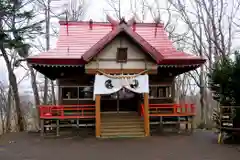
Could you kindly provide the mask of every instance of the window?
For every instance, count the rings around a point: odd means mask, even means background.
[[[117,50],[116,61],[120,63],[126,63],[127,61],[127,48],[118,48]]]
[[[62,93],[62,99],[65,100],[71,100],[88,99],[93,99],[93,86],[69,86],[63,87],[63,86],[61,87]]]
[[[93,87],[89,86],[85,86],[87,87],[79,87],[79,99],[92,99],[93,97]]]
[[[150,92],[149,96],[150,94],[150,99],[157,99],[166,98],[170,98],[172,97],[171,92],[171,86],[162,86],[154,85],[150,85]]]
[[[62,98],[65,99],[77,99],[78,97],[78,88],[76,87],[66,87],[62,88]]]

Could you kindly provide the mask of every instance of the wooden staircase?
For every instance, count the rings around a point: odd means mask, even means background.
[[[135,112],[130,112],[128,113],[102,113],[101,116],[101,137],[104,138],[109,138],[134,137],[144,137],[144,122],[142,118]]]

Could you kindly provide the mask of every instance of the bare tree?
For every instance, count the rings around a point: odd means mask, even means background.
[[[229,56],[232,52],[233,48],[232,41],[238,37],[234,37],[238,31],[237,26],[238,28],[239,21],[238,17],[239,13],[239,6],[240,4],[238,0],[233,0],[229,1],[223,0],[214,0],[210,1],[204,0],[198,1],[200,0],[171,0],[169,1],[173,6],[173,8],[178,14],[181,18],[181,21],[185,23],[187,28],[190,32],[182,42],[188,44],[188,45],[192,52],[197,53],[200,57],[205,57],[209,60],[205,65],[200,68],[200,74],[198,69],[190,74],[189,74],[191,78],[193,78],[200,89],[200,93],[201,117],[202,123],[206,124],[209,119],[208,112],[209,108],[206,95],[206,90],[208,81],[206,75],[207,72],[211,71],[213,61],[217,60],[221,57]]]
[[[64,2],[60,4],[58,3],[52,4],[56,1],[52,0],[37,0],[35,3],[38,8],[38,13],[40,14],[44,14],[45,20],[45,30],[44,34],[45,42],[45,46],[44,43],[43,45],[41,40],[38,40],[39,44],[34,46],[39,52],[48,51],[50,48],[50,40],[53,38],[57,37],[57,33],[54,28],[54,22],[50,21],[54,18],[62,18],[63,16],[69,20],[74,21],[82,20],[84,17],[87,9],[87,5],[86,0],[79,0],[61,1]],[[56,104],[55,87],[55,82],[51,80],[50,83],[48,78],[44,76],[43,102],[44,104],[48,104],[50,99],[48,98],[51,97],[52,104]],[[37,84],[35,85],[36,80],[33,79],[37,77],[34,75],[32,75],[32,81],[34,93],[35,96],[37,91],[37,90],[35,86],[37,86]],[[56,9],[60,9],[58,8],[63,8],[60,12]],[[49,96],[49,91],[51,91],[51,96]],[[32,69],[31,73],[33,74],[34,72]],[[38,99],[37,97],[34,99]]]
[[[67,5],[68,7],[67,6],[68,19],[71,21],[76,21],[83,20],[84,16],[85,16],[86,12],[88,6],[87,5],[86,0],[71,0],[69,4]]]
[[[6,132],[7,128],[6,125],[7,117],[8,101],[8,97],[6,87],[0,80],[0,135]]]
[[[122,18],[121,15],[122,17],[121,12],[121,1],[119,0],[106,0],[106,1],[112,10],[109,11],[113,12],[113,16],[119,20]]]

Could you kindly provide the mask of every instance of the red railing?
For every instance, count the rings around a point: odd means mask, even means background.
[[[85,105],[43,105],[39,106],[40,114],[40,118],[43,119],[72,119],[89,118],[95,118],[95,113],[94,115],[95,109],[95,105],[87,105],[83,104]],[[86,110],[87,112],[92,111],[93,114],[87,114]],[[72,114],[67,114],[65,113],[69,112]]]
[[[195,114],[195,108],[194,104],[187,104],[183,105],[177,104],[149,104],[149,116],[194,116]],[[142,103],[141,108],[141,116],[144,116],[144,106]],[[153,113],[151,112],[156,111]]]
[[[144,116],[144,105],[142,103],[141,108],[141,116]]]

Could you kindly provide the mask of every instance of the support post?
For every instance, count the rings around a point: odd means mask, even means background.
[[[40,129],[41,127],[40,135],[43,136],[44,136],[44,128],[45,130],[44,125],[44,119],[40,119]]]
[[[145,136],[149,136],[150,135],[150,131],[149,118],[149,98],[148,93],[144,93],[144,122]]]
[[[189,132],[189,117],[187,116],[184,118],[186,119],[185,130],[187,132]]]
[[[191,128],[190,131],[192,135],[194,129],[193,122],[194,117],[192,115],[191,119],[190,123],[191,121],[190,125],[191,123]]]
[[[60,136],[60,120],[58,118],[56,121],[57,126],[56,127],[56,136]]]
[[[96,120],[95,124],[96,123],[95,125],[96,129],[95,127],[96,131],[96,137],[100,137],[101,135],[101,130],[100,132],[101,124],[101,116],[100,109],[100,105],[101,101],[100,103],[101,97],[100,95],[96,95],[95,104],[95,122]]]
[[[163,117],[161,115],[160,120],[160,124],[159,127],[160,125],[160,130],[163,131]]]

